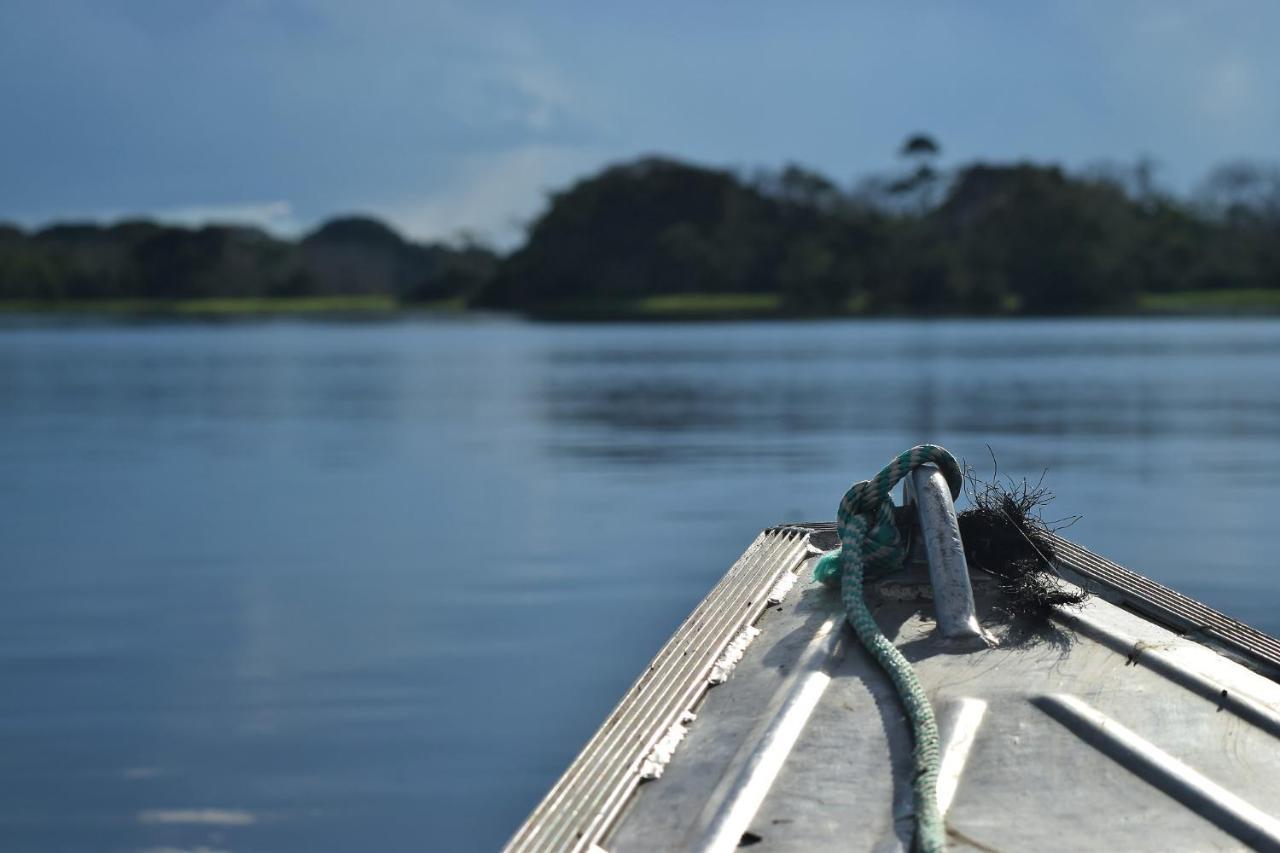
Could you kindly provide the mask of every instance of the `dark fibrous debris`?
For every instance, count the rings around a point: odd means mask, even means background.
[[[1076,517],[1046,523],[1041,512],[1054,498],[1041,481],[1034,484],[1007,479],[1002,483],[996,476],[989,484],[968,472],[967,486],[972,507],[959,514],[959,524],[968,563],[995,576],[1004,595],[999,607],[1009,619],[1021,618],[1040,621],[1047,617],[1051,608],[1064,605],[1079,606],[1086,600],[1088,593],[1066,585],[1055,570],[1056,549],[1052,534],[1074,522]]]

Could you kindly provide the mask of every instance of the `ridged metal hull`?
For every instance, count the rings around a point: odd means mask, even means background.
[[[1083,608],[1061,610],[1029,635],[994,618],[995,584],[975,571],[974,590],[983,623],[1004,637],[999,648],[947,654],[934,633],[926,590],[895,582],[867,588],[882,629],[912,661],[938,713],[944,753],[939,795],[954,849],[1133,850],[1280,848],[1280,646],[1273,638],[1063,540],[1059,560],[1064,575],[1097,593]],[[830,524],[776,527],[761,534],[670,640],[507,846],[510,851],[637,850],[882,850],[909,849],[911,841],[910,738],[892,687],[844,627],[837,595],[808,581],[807,558],[835,544]]]

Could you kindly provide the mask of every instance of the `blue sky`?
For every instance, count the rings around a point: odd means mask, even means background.
[[[843,182],[892,164],[895,147],[910,131],[927,130],[940,138],[948,165],[979,158],[1055,160],[1073,167],[1150,155],[1166,185],[1185,191],[1216,162],[1239,157],[1271,159],[1280,130],[1280,3],[1139,2],[697,3],[438,3],[404,0],[2,0],[0,12],[0,217],[27,225],[143,214],[174,221],[239,220],[292,234],[336,213],[359,211],[381,216],[414,238],[447,238],[465,229],[507,246],[543,204],[546,192],[613,161],[655,151],[745,170],[799,161]]]

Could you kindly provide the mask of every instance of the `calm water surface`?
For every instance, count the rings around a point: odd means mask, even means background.
[[[1012,476],[1047,476],[1061,514],[1083,514],[1071,535],[1097,550],[1274,633],[1280,630],[1274,512],[1280,501],[1280,323],[1243,321],[867,322],[641,326],[557,326],[465,321],[377,324],[7,325],[0,343],[0,848],[28,850],[211,848],[222,850],[489,850],[500,844],[559,772],[646,661],[761,527],[784,520],[830,517],[845,488],[912,443],[935,440],[987,471],[989,444]]]

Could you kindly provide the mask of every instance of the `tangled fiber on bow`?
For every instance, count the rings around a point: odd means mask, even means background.
[[[1088,598],[1088,592],[1065,585],[1055,569],[1056,549],[1053,533],[1075,522],[1076,517],[1050,522],[1043,520],[1042,510],[1054,499],[1042,480],[1033,485],[1024,479],[1021,483],[1008,479],[1003,483],[995,476],[991,482],[983,482],[969,472],[967,479],[971,507],[958,515],[958,520],[968,563],[997,577],[1003,596],[998,608],[1008,617],[1043,621],[1052,607],[1064,605],[1079,606]]]

